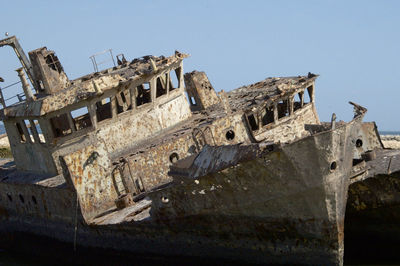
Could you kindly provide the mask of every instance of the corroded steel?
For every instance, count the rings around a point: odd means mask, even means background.
[[[25,232],[85,247],[98,247],[126,252],[155,252],[166,255],[203,256],[238,259],[249,262],[296,263],[302,257],[306,263],[323,264],[342,264],[344,214],[350,177],[366,175],[366,154],[371,146],[378,145],[371,125],[360,125],[366,109],[355,104],[355,118],[349,123],[340,122],[320,123],[315,107],[314,91],[316,75],[310,73],[306,76],[271,78],[227,92],[216,93],[205,73],[195,71],[184,75],[182,61],[187,55],[177,52],[171,57],[146,56],[132,61],[121,61],[118,66],[73,80],[69,80],[54,52],[44,47],[30,52],[35,81],[40,87],[32,100],[4,108],[1,112],[15,161],[2,161],[0,172],[0,237],[0,247],[16,232]]]

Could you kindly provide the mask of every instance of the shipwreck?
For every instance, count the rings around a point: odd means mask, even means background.
[[[14,36],[0,41],[0,46],[13,46],[22,65],[18,72],[24,92],[21,102],[7,106],[1,94],[2,116],[14,159],[2,160],[0,171],[0,247],[9,247],[12,242],[26,244],[26,235],[68,243],[70,248],[91,247],[117,251],[123,253],[151,253],[169,256],[186,256],[231,259],[256,263],[281,263],[338,265],[343,264],[345,215],[348,189],[353,180],[367,176],[368,170],[364,158],[370,150],[367,144],[361,145],[356,141],[362,137],[362,121],[366,109],[356,104],[354,119],[348,123],[332,121],[321,124],[316,111],[314,91],[317,75],[271,78],[227,92],[216,93],[205,73],[196,71],[184,74],[183,61],[188,55],[178,52],[169,57],[147,56],[129,61],[124,58],[114,67],[73,80],[69,79],[55,53],[44,47],[29,52],[27,57]]]

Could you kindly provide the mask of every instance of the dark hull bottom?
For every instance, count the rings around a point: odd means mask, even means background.
[[[161,256],[157,254],[141,253],[130,253],[104,249],[100,248],[88,248],[79,246],[74,252],[73,244],[59,241],[52,238],[40,236],[29,233],[16,233],[12,234],[1,234],[1,239],[9,239],[5,242],[1,241],[0,245],[7,251],[6,254],[12,253],[11,257],[21,258],[25,258],[23,263],[38,265],[72,265],[137,265],[223,265],[253,265],[253,263],[229,259],[216,259],[196,257],[180,256]],[[400,241],[392,241],[382,237],[372,236],[368,234],[362,233],[356,235],[351,231],[345,235],[345,248],[344,265],[400,265],[400,258],[399,254],[400,246]]]
[[[345,225],[345,244],[344,263],[352,265],[384,265],[382,264],[391,265],[400,265],[400,232],[396,225],[383,224],[376,224],[369,222],[369,227],[363,227],[364,231],[356,228],[357,222],[352,226]]]
[[[30,257],[25,262],[30,265],[84,265],[253,265],[227,259],[210,259],[198,257],[178,256],[160,256],[159,254],[145,253],[122,252],[114,250],[99,248],[91,248],[79,246],[75,251],[72,243],[62,242],[49,237],[39,236],[34,234],[18,232],[7,236],[11,240],[6,243],[6,253],[11,253],[13,257]],[[2,261],[0,260],[0,266]]]
[[[82,256],[94,259],[100,260],[100,264],[107,264],[110,259],[113,263],[120,260],[122,264],[127,261],[151,265],[160,262],[170,262],[175,264],[192,262],[208,264],[230,264],[259,263],[300,265],[305,264],[333,265],[337,264],[334,244],[329,243],[331,226],[322,221],[288,221],[272,222],[254,221],[250,223],[240,220],[231,220],[228,227],[222,224],[223,232],[217,235],[211,228],[208,233],[203,230],[196,235],[198,229],[199,217],[192,219],[197,221],[196,228],[176,228],[175,232],[170,230],[166,232],[166,226],[161,231],[159,224],[157,230],[150,226],[135,229],[127,224],[123,225],[96,227],[82,227],[77,230],[76,251],[74,251],[74,231],[71,225],[54,224],[45,226],[35,225],[30,220],[29,231],[25,231],[27,224],[19,223],[15,221],[8,224],[2,224],[1,228],[7,228],[8,232],[0,232],[0,248],[55,257],[56,260],[67,258],[75,262],[93,262],[85,258],[81,261]],[[327,239],[321,239],[313,236],[313,230],[316,235],[326,231]],[[254,232],[254,228],[258,234],[248,234],[247,230]],[[85,248],[89,246],[98,248]]]
[[[345,262],[357,263],[400,264],[400,172],[390,175],[379,175],[350,185],[345,220]]]

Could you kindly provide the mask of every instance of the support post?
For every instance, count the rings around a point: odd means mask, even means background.
[[[25,96],[26,96],[27,101],[31,101],[36,99],[35,98],[30,87],[29,83],[28,83],[26,78],[25,75],[23,68],[19,68],[16,70],[21,81]]]

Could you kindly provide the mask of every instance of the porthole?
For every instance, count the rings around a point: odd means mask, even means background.
[[[24,203],[24,197],[20,194],[19,193],[19,198],[22,203]]]
[[[336,169],[337,169],[337,164],[335,161],[331,163],[330,168],[332,171]]]
[[[233,130],[228,130],[226,133],[226,138],[228,141],[232,141],[235,137],[235,134]]]
[[[356,142],[356,147],[359,147],[357,148],[362,147],[363,143],[364,142],[360,139],[357,139]]]
[[[169,199],[168,198],[163,196],[161,199],[163,203],[168,203],[169,201]]]
[[[179,159],[179,157],[177,153],[176,152],[172,153],[169,157],[169,159],[171,163],[176,163]]]
[[[37,204],[37,200],[36,200],[35,196],[32,196],[32,202],[36,205]]]

